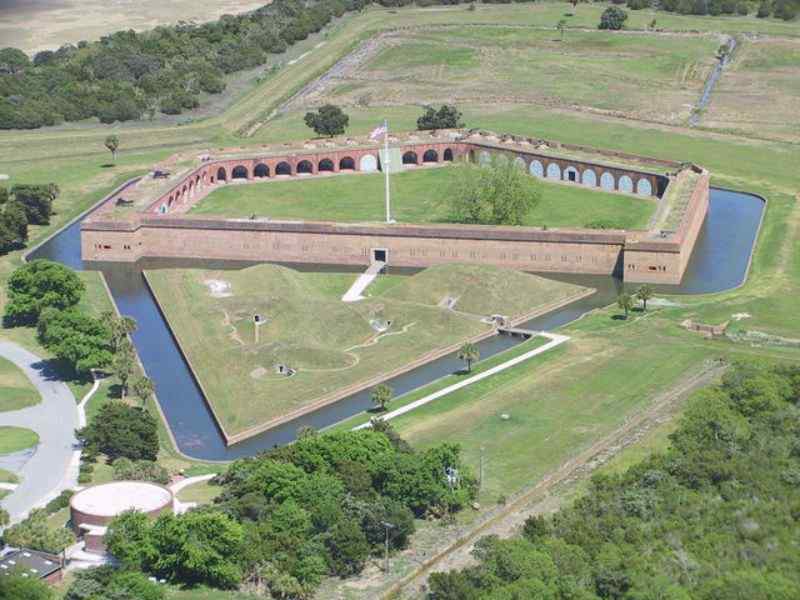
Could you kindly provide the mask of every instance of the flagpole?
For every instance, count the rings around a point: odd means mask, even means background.
[[[385,200],[386,222],[387,224],[392,222],[390,206],[390,189],[389,176],[390,166],[388,132],[388,120],[385,119],[384,124],[384,158],[385,166],[384,164],[385,178]]]

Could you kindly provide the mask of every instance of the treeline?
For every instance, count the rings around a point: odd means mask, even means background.
[[[5,187],[0,187],[0,255],[24,247],[28,239],[28,225],[48,225],[53,211],[52,205],[59,193],[58,185],[52,183],[44,185],[15,185],[10,190]]]
[[[622,599],[627,600],[785,600],[800,598],[800,553],[797,549],[800,516],[800,367],[739,365],[726,373],[720,386],[709,387],[694,397],[671,438],[671,448],[664,454],[655,455],[619,475],[594,476],[589,489],[572,507],[563,509],[550,518],[534,517],[525,523],[522,537],[504,540],[489,536],[477,542],[474,553],[480,564],[464,570],[431,575],[429,597],[433,600],[493,600],[519,598],[562,600]]]
[[[649,8],[654,8],[686,15],[709,15],[713,16],[726,15],[747,15],[755,12],[757,17],[762,18],[773,16],[787,21],[795,19],[800,11],[800,0],[762,0],[757,5],[745,0],[611,0],[616,4],[625,4],[633,10]]]
[[[391,553],[406,547],[414,530],[415,517],[438,518],[462,509],[476,496],[476,481],[464,470],[457,445],[444,444],[421,452],[413,451],[386,423],[377,422],[376,429],[328,434],[304,433],[296,443],[254,458],[236,460],[218,480],[223,489],[214,504],[179,515],[162,515],[153,522],[141,513],[126,513],[111,523],[106,539],[108,548],[125,569],[185,584],[201,583],[222,588],[240,588],[276,598],[295,599],[311,598],[324,577],[357,575],[372,556],[382,556],[387,542]]]

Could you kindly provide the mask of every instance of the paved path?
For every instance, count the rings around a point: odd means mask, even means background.
[[[216,476],[216,473],[186,478],[176,482],[168,486],[173,495],[173,512],[176,514],[181,514],[192,508],[197,506],[197,502],[181,502],[178,498],[178,493],[183,489],[192,485],[209,480]]]
[[[363,292],[374,280],[380,272],[385,266],[385,262],[379,261],[374,261],[363,274],[360,275],[348,290],[342,297],[342,302],[356,302],[364,299]]]
[[[0,505],[9,512],[12,523],[23,519],[33,507],[42,505],[65,490],[77,485],[77,470],[76,453],[79,457],[74,431],[79,425],[77,404],[74,396],[66,384],[58,380],[42,359],[12,342],[0,341],[0,355],[16,364],[26,375],[37,389],[42,399],[39,404],[16,411],[0,412],[0,424],[28,428],[37,432],[41,440],[27,460],[17,462],[14,472],[22,479],[14,492],[0,501]]]
[[[569,340],[569,336],[542,332],[531,332],[551,340],[547,343],[532,350],[466,379],[419,399],[379,417],[383,420],[390,420],[460,389],[503,371],[555,347]],[[353,430],[360,430],[371,426],[370,421],[353,428]]]

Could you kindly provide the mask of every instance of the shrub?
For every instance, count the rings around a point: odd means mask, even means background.
[[[64,490],[61,494],[46,504],[45,511],[49,514],[53,514],[64,508],[68,507],[70,499],[74,494],[74,491],[70,490]]]
[[[770,16],[771,12],[771,6],[768,0],[763,0],[760,4],[757,11],[756,18],[766,18]]]
[[[627,0],[627,7],[633,10],[639,10],[643,9],[650,8],[651,4],[651,0]]]
[[[47,520],[48,514],[45,509],[33,509],[27,519],[10,527],[3,532],[3,537],[6,543],[12,546],[21,547],[57,554],[73,543],[75,539],[71,531],[64,528],[55,529],[49,526]]]
[[[113,463],[113,478],[116,480],[126,480],[149,481],[165,485],[169,483],[170,479],[168,471],[162,466],[155,462],[146,460],[131,461],[129,458],[122,457],[117,459]]]
[[[444,104],[437,110],[432,107],[427,107],[424,114],[417,119],[417,130],[424,130],[463,128],[462,114],[455,106]]]
[[[608,30],[621,30],[628,16],[626,12],[618,7],[613,6],[608,8],[601,14],[601,20],[599,25],[599,29]]]
[[[314,130],[317,135],[322,135],[330,137],[343,134],[349,123],[349,117],[337,106],[328,104],[319,108],[317,112],[307,112],[304,118],[305,124],[310,128]]]

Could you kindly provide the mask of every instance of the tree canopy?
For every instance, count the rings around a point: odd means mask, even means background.
[[[304,119],[306,125],[315,131],[317,135],[332,137],[344,133],[349,123],[349,116],[344,113],[340,107],[328,104],[319,108],[317,112],[307,112]]]
[[[424,114],[417,119],[417,130],[424,130],[463,128],[462,114],[455,106],[444,104],[437,110],[430,106],[426,107]]]
[[[626,12],[618,7],[614,6],[610,6],[602,13],[599,25],[599,29],[612,30],[618,30],[622,29],[628,16]]]
[[[103,405],[88,425],[76,432],[79,439],[90,449],[104,454],[112,461],[120,457],[124,457],[133,460],[144,460],[155,461],[159,449],[158,437],[158,427],[156,419],[144,409],[130,406],[122,402],[112,401]]]
[[[800,447],[797,436],[800,413],[800,370],[799,366],[736,365],[725,374],[721,384],[704,389],[692,398],[665,454],[655,454],[621,474],[593,476],[589,489],[572,505],[547,518],[529,518],[520,537],[503,540],[490,536],[477,542],[474,552],[479,565],[459,571],[432,574],[430,581],[430,599],[489,600],[509,598],[651,600],[774,600],[800,597],[800,556],[794,544],[800,529]]]
[[[6,320],[12,324],[34,324],[44,309],[49,307],[59,310],[65,310],[76,305],[84,292],[85,286],[75,272],[60,264],[47,260],[40,259],[29,262],[15,270],[9,278],[7,283],[8,297],[5,313]]]
[[[517,163],[502,156],[494,156],[486,165],[467,164],[456,167],[461,170],[456,189],[448,198],[451,218],[454,222],[463,223],[502,225],[522,225],[528,215],[536,206],[540,198],[540,188],[535,179],[527,174]]]

